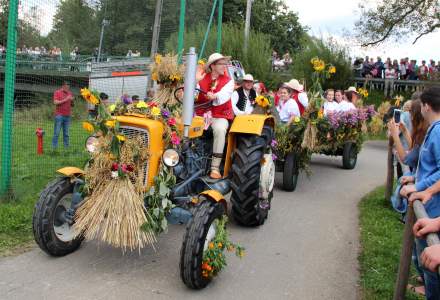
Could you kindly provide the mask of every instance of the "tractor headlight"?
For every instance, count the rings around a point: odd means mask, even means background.
[[[93,153],[97,151],[98,147],[98,142],[99,144],[98,138],[95,136],[91,136],[87,138],[86,143],[86,148],[89,153]]]
[[[177,165],[179,162],[179,155],[177,151],[173,149],[168,149],[163,153],[162,157],[164,164],[169,167],[173,167]]]

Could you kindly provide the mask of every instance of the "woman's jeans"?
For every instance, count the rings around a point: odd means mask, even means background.
[[[63,130],[63,144],[66,149],[69,145],[69,130],[71,118],[70,116],[65,116],[57,115],[56,117],[55,115],[54,129],[54,133],[52,141],[52,146],[55,150],[56,149],[58,145],[58,140],[61,129]]]
[[[423,272],[423,276],[425,287],[425,291],[426,299],[429,300],[436,300],[440,299],[440,282],[438,273],[434,273],[430,271],[423,267],[422,268]],[[426,240],[422,239],[416,239],[416,243],[417,255],[420,259],[420,256],[423,251],[427,246],[427,244]]]

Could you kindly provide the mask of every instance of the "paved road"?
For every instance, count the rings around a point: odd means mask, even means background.
[[[277,189],[269,219],[263,227],[254,229],[241,228],[231,223],[231,233],[234,240],[247,247],[247,255],[241,260],[231,255],[228,266],[204,291],[193,291],[186,288],[180,280],[178,268],[180,247],[183,231],[183,227],[172,227],[168,234],[160,237],[157,254],[149,249],[123,256],[118,250],[91,242],[85,243],[79,251],[63,258],[50,258],[37,248],[20,256],[0,259],[0,299],[7,299],[299,299],[357,299],[358,261],[358,202],[362,196],[375,187],[384,183],[386,155],[385,144],[381,142],[371,142],[366,144],[360,155],[356,169],[351,171],[341,170],[341,159],[315,155],[312,160],[313,175],[310,180],[303,176],[295,193],[288,193]]]

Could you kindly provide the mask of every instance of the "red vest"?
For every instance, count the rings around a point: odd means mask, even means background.
[[[300,111],[300,115],[302,116],[305,110],[305,108],[301,103],[299,100],[299,92],[295,91],[293,91],[292,96],[293,100],[294,99],[297,104]]]
[[[213,118],[222,118],[230,120],[234,120],[234,112],[233,112],[231,100],[230,99],[222,105],[196,109],[196,115],[201,116],[205,113],[211,110]],[[211,73],[207,73],[204,77],[199,83],[200,89],[207,92],[217,93],[231,80],[229,76],[225,74],[217,78],[216,83],[212,80]],[[204,103],[209,102],[205,95],[201,93],[199,93],[196,104],[197,105]]]

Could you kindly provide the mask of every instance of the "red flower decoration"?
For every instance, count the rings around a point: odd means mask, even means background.
[[[179,145],[180,143],[180,138],[177,134],[177,133],[173,131],[171,134],[171,143],[174,145]]]
[[[127,169],[128,172],[133,172],[134,171],[134,167],[131,165],[127,165],[126,169]]]
[[[174,118],[169,118],[167,122],[169,126],[175,126],[176,124],[176,119]]]
[[[149,102],[148,105],[150,107],[157,107],[157,103],[152,101],[153,102]]]
[[[112,171],[117,171],[119,167],[119,164],[115,162],[112,164]]]

